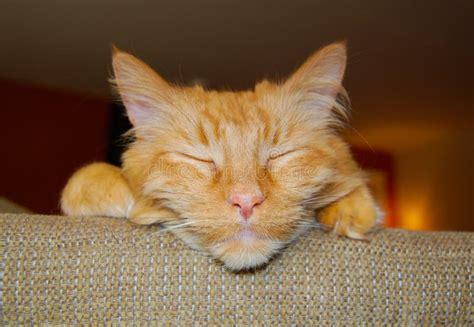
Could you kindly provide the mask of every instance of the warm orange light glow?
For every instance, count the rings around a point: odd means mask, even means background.
[[[426,206],[424,201],[420,201],[418,202],[412,203],[405,205],[400,208],[400,223],[399,227],[412,230],[428,230],[430,229],[428,217],[430,216],[427,213]]]

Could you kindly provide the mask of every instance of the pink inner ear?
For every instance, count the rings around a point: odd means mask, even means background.
[[[339,91],[344,73],[345,66],[344,62],[337,61],[338,58],[323,58],[322,60],[317,62],[304,73],[301,81],[304,86],[304,88],[312,93],[317,93],[317,94],[335,97]]]
[[[332,54],[325,57],[321,59],[322,62],[317,66],[321,66],[320,70],[322,71],[326,78],[337,83],[341,83],[344,75],[346,63],[346,59],[345,55],[337,54]]]
[[[307,92],[311,95],[319,95],[335,97],[339,91],[346,65],[346,50],[344,44],[334,44],[326,47],[314,54],[291,76],[287,82],[293,91]]]
[[[316,96],[318,95],[331,97],[335,97],[339,91],[340,87],[340,83],[334,84],[330,82],[328,83],[321,82],[319,85],[319,83],[315,83],[315,84],[308,87],[308,91]]]
[[[121,96],[123,104],[125,105],[130,122],[135,126],[148,122],[155,114],[159,114],[159,111],[165,108],[167,100],[167,94],[169,87],[168,83],[164,80],[148,66],[140,60],[129,54],[115,50],[113,57],[113,65],[116,85]]]
[[[122,96],[122,100],[126,108],[127,114],[132,125],[135,126],[142,124],[149,120],[151,117],[152,112],[150,101],[145,99],[136,98],[130,99],[132,97]]]

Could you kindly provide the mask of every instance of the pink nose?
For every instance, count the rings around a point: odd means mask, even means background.
[[[265,199],[264,195],[248,194],[244,194],[239,193],[229,196],[229,202],[240,209],[240,213],[244,219],[249,219],[252,215],[254,207],[261,204]]]

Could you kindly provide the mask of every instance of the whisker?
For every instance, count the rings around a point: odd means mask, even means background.
[[[178,224],[176,225],[166,226],[165,225],[163,229],[165,230],[169,230],[181,228],[185,226],[188,226],[194,224],[193,222],[185,222],[187,223]]]

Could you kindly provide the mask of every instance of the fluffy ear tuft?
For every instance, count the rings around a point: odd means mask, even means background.
[[[339,104],[338,94],[346,95],[341,85],[345,70],[347,54],[345,41],[332,44],[321,49],[308,58],[304,64],[287,80],[283,86],[287,91],[293,94],[297,94],[300,100],[306,108],[317,111],[321,119],[331,120],[334,107],[340,116],[346,117],[347,115],[343,106]]]
[[[126,108],[128,116],[131,122],[135,127],[144,124],[159,112],[160,107],[166,105],[164,101],[168,96],[170,87],[167,82],[163,79],[152,69],[140,60],[133,56],[112,46],[112,62],[114,74],[114,78],[112,81],[116,86],[122,100]]]

